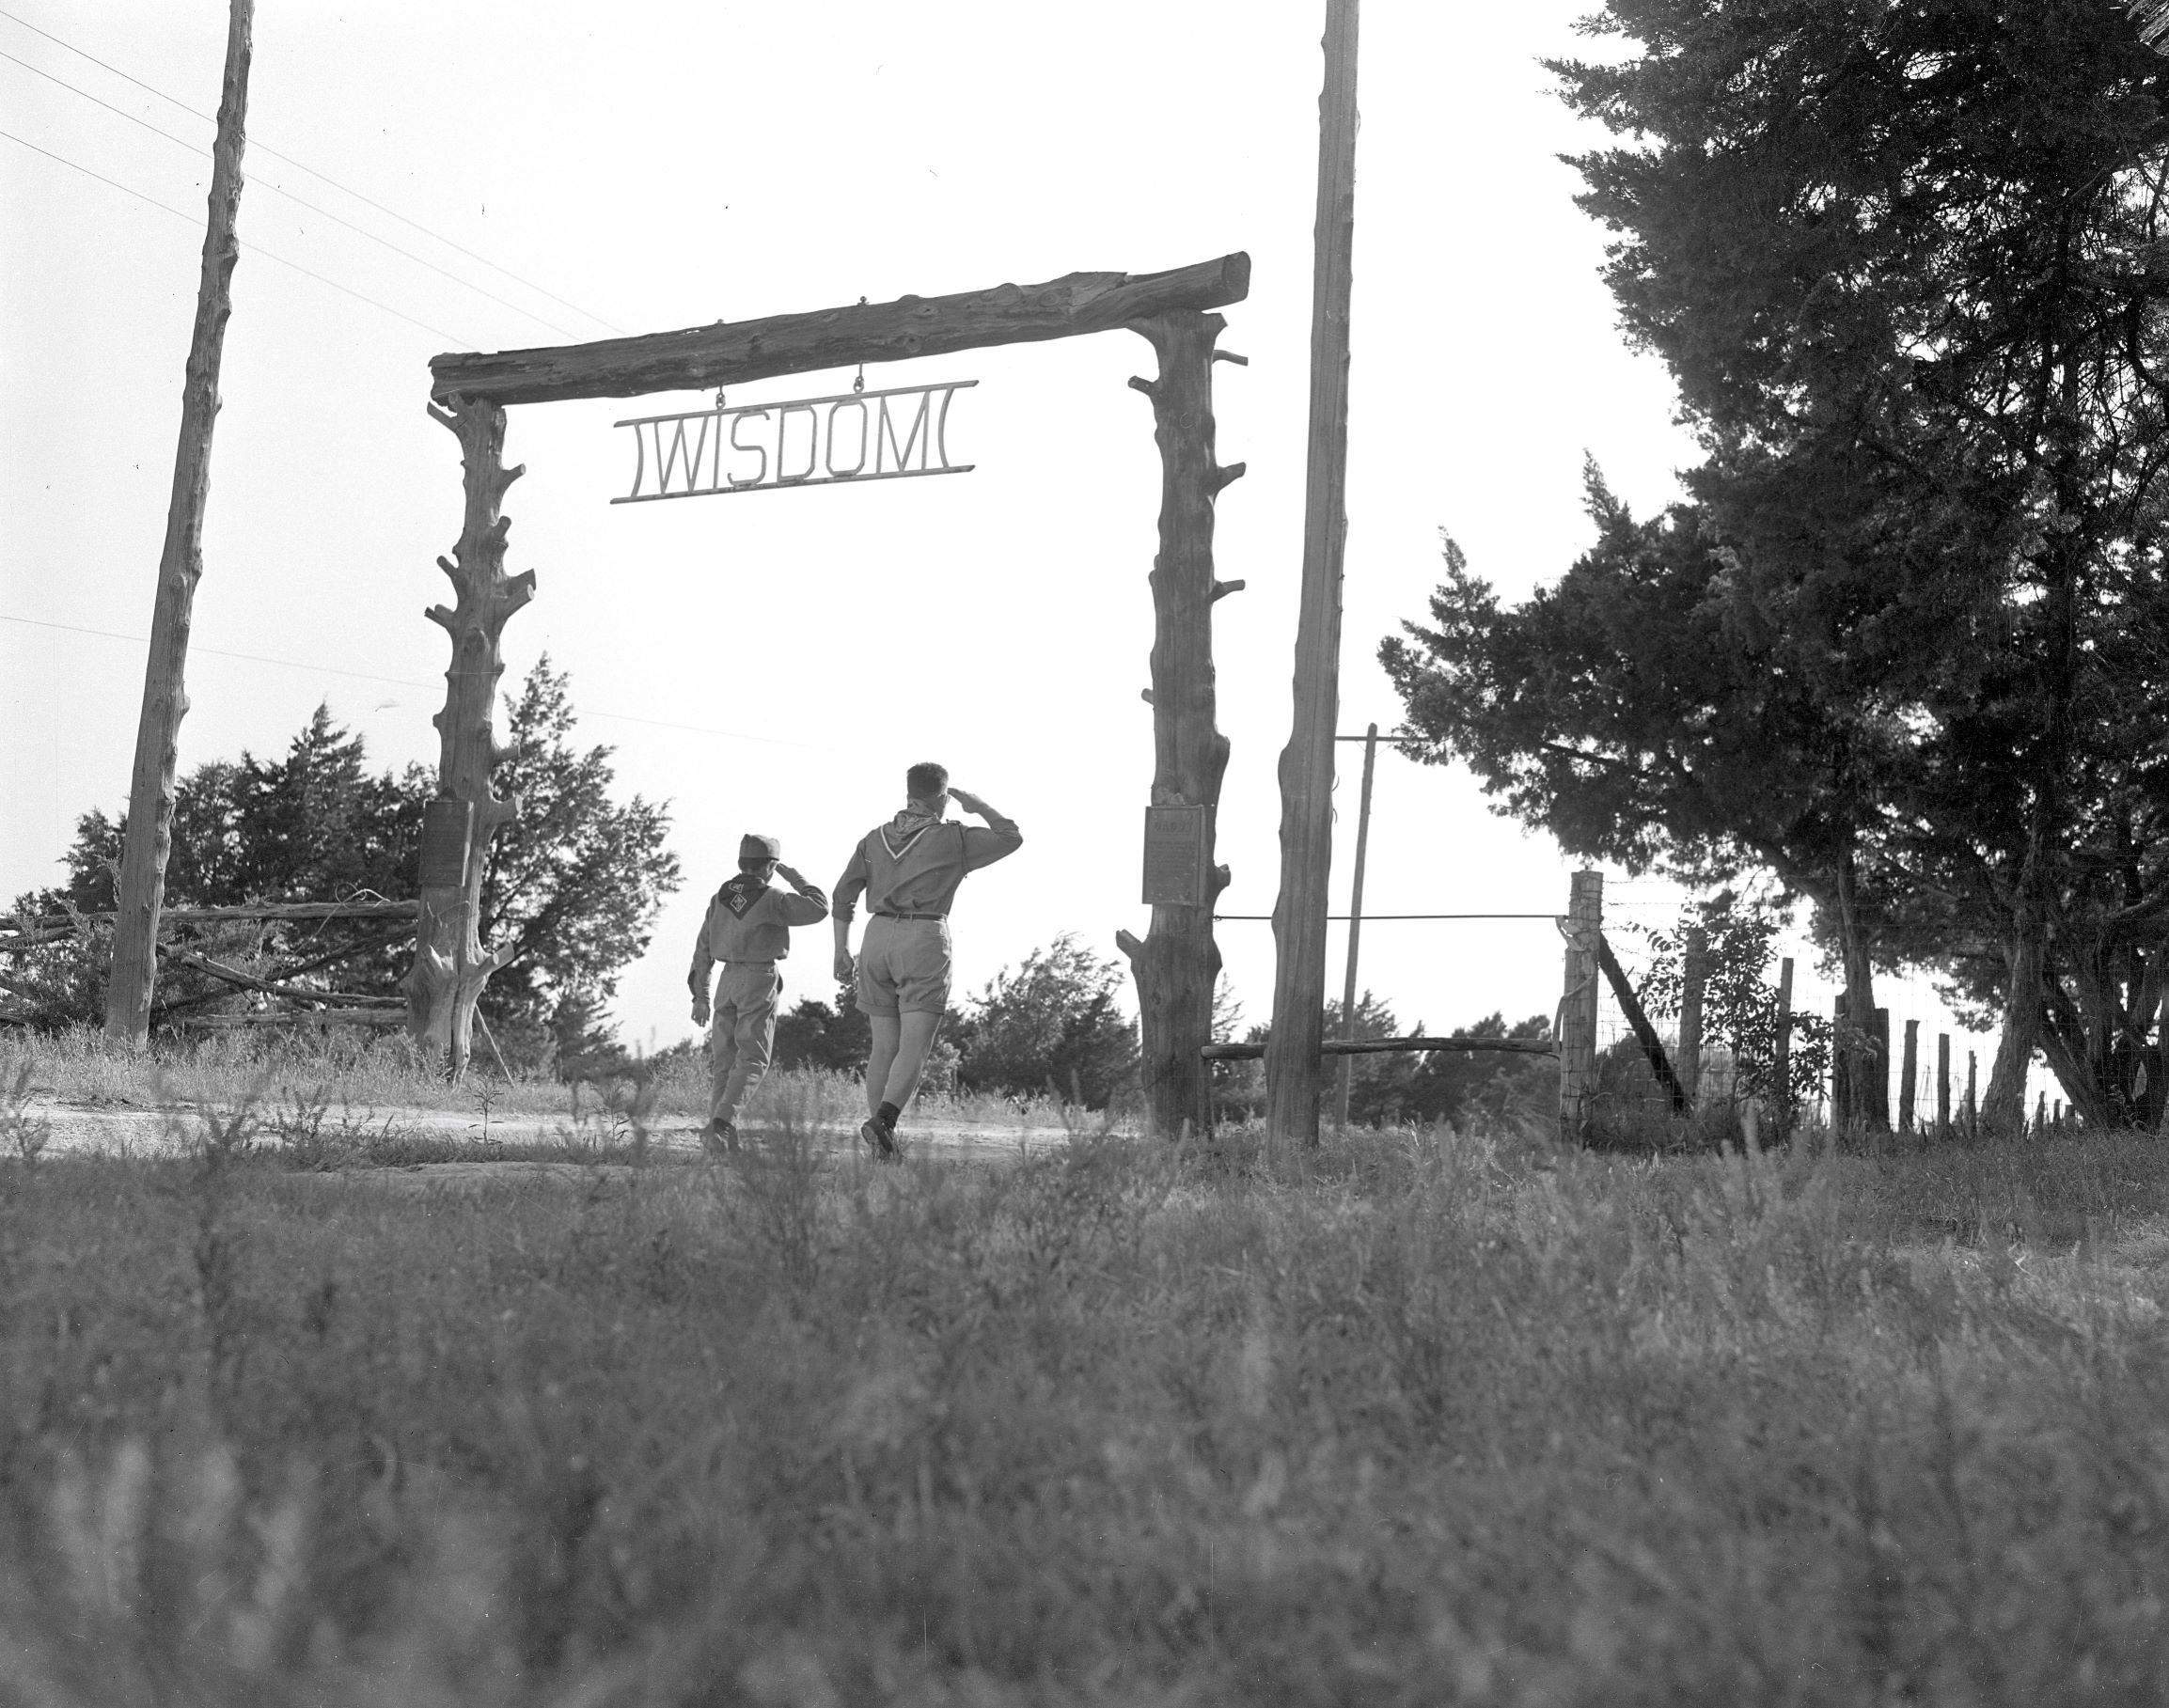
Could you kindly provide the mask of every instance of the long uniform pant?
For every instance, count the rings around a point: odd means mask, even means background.
[[[734,1121],[738,1110],[764,1075],[770,1064],[781,979],[773,963],[725,963],[715,994],[710,1044],[712,1077],[711,1118],[727,1122]]]

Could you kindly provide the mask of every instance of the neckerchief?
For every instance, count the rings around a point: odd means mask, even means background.
[[[906,807],[877,831],[890,858],[899,859],[928,828],[944,822],[940,815]]]
[[[742,919],[749,909],[769,887],[765,881],[753,875],[742,872],[726,881],[717,893],[715,901],[727,908],[734,917]]]

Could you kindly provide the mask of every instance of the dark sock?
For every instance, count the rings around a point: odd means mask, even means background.
[[[893,1131],[902,1111],[892,1103],[884,1101],[877,1109],[875,1119],[886,1129]]]

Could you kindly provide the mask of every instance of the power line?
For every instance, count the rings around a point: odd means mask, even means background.
[[[435,682],[398,679],[313,663],[223,650],[191,642],[191,652],[412,688],[433,689],[439,684]],[[789,746],[830,754],[839,750],[808,743],[584,708],[578,715],[766,744]],[[147,638],[113,631],[24,618],[0,612],[0,621],[148,646]]]
[[[251,242],[241,246],[250,253],[276,262],[454,344],[471,346],[472,341],[432,324],[426,322]],[[200,219],[9,132],[0,131],[0,137],[6,138],[172,215],[194,227],[200,224]]]
[[[578,334],[398,245],[369,230],[259,176],[252,180],[259,187],[275,194],[378,244],[405,259],[567,337],[577,337]],[[101,99],[17,56],[0,50],[1,57],[197,156],[210,152],[205,149]]]
[[[553,301],[623,337],[625,331],[601,316],[549,290],[505,267],[346,185],[304,162],[257,140],[250,144],[261,152],[304,171],[346,195]],[[2,7],[0,15],[199,119],[215,123],[213,117],[126,72]]]

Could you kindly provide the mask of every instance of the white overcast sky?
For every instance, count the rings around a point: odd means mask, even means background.
[[[1234,743],[1218,827],[1228,913],[1270,913],[1278,884],[1276,757],[1287,739],[1300,541],[1321,0],[1103,0],[1090,10],[966,0],[931,11],[885,4],[262,4],[257,11],[246,176],[180,760],[278,753],[322,699],[384,765],[433,760],[447,641],[424,618],[461,520],[456,445],[424,412],[432,354],[547,344],[1098,270],[1149,272],[1247,249],[1254,281],[1221,341],[1251,365],[1216,368],[1220,458],[1250,469],[1219,501],[1218,573],[1250,585],[1216,608],[1220,724]],[[696,394],[514,409],[509,569],[537,572],[539,596],[505,631],[509,689],[544,650],[571,676],[584,740],[614,744],[621,790],[669,800],[686,883],[621,983],[619,1018],[637,1043],[683,1036],[689,942],[744,829],[770,831],[816,882],[832,883],[857,837],[899,805],[904,766],[932,757],[1023,824],[1026,850],[967,885],[954,918],[965,991],[1065,931],[1108,954],[1118,926],[1143,932],[1139,841],[1152,763],[1146,678],[1158,478],[1148,403],[1123,382],[1152,368],[1144,341],[1120,332],[886,368],[869,384],[976,377],[951,416],[951,451],[977,472],[948,479],[612,508],[632,478],[626,415],[700,406]],[[1376,642],[1426,609],[1445,527],[1509,597],[1557,577],[1589,540],[1580,487],[1585,451],[1640,511],[1664,505],[1692,455],[1661,365],[1623,346],[1598,272],[1606,237],[1572,205],[1577,178],[1557,157],[1599,140],[1559,103],[1540,58],[1577,52],[1578,0],[1483,7],[1374,0],[1363,10],[1342,729],[1397,719]],[[115,71],[208,116],[217,103],[227,8],[211,0],[0,0],[0,898],[52,881],[77,814],[125,797],[150,609],[195,297],[212,127]],[[1365,911],[1564,911],[1571,861],[1488,812],[1468,775],[1380,759]],[[1553,1009],[1562,954],[1549,923],[1376,924],[1364,933],[1362,983],[1434,1028]],[[1270,927],[1230,921],[1219,932],[1235,995],[1258,1021],[1271,1007]],[[1358,749],[1346,748],[1334,911],[1346,909]],[[800,934],[794,992],[827,995],[825,932]],[[1649,883],[1613,890],[1614,917],[1661,922],[1672,892]],[[814,396],[846,387],[848,372],[763,383],[731,400]],[[1925,994],[1892,991],[1894,1010],[1941,1025]]]

